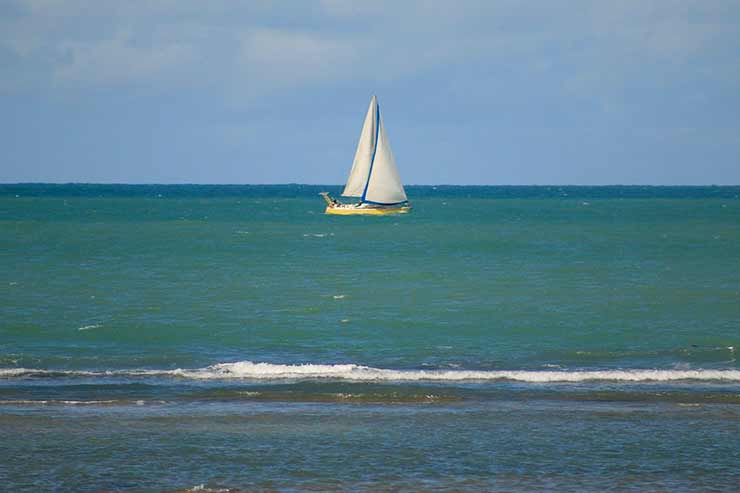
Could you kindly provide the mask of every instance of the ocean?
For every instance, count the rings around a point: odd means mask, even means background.
[[[66,185],[0,185],[0,490],[11,491],[737,491],[740,476],[740,187],[407,187],[413,213],[399,216],[325,216],[319,190],[340,194],[338,186]]]

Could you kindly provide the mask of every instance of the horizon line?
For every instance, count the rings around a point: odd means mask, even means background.
[[[40,185],[67,186],[72,185],[115,186],[299,186],[322,187],[341,187],[345,184],[318,184],[290,182],[286,183],[207,183],[185,182],[180,183],[152,182],[147,183],[119,182],[82,182],[71,181],[67,182],[0,182],[0,186],[17,186]],[[635,184],[614,183],[598,184],[446,184],[408,184],[403,187],[738,187],[740,184],[718,184],[714,183],[700,184],[653,184],[649,183]]]

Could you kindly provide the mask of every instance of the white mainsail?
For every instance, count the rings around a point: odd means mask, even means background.
[[[407,201],[407,197],[404,190],[386,132],[378,108],[379,122],[379,128],[374,159],[368,179],[368,183],[365,192],[364,201],[373,202],[381,204],[394,204]]]
[[[407,199],[384,127],[376,97],[373,95],[365,119],[350,175],[342,195],[352,197],[361,197],[363,202],[368,202],[380,204],[395,204],[407,201]]]

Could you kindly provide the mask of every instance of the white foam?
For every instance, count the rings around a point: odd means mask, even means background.
[[[0,377],[12,377],[25,376],[40,375],[50,373],[49,371],[45,370],[36,369],[16,368],[4,368],[0,370]]]
[[[91,405],[112,404],[117,403],[122,401],[110,400],[93,400],[89,401],[67,400],[60,401],[55,401],[61,404],[68,405]]]
[[[93,400],[89,401],[67,400],[0,400],[0,405],[70,405],[74,406],[95,405],[102,405],[119,403],[123,401],[109,400]]]
[[[102,324],[94,324],[90,325],[82,326],[77,329],[78,331],[82,331],[89,330],[102,327]]]
[[[487,371],[457,370],[397,370],[376,368],[351,364],[327,365],[306,364],[302,365],[284,365],[245,361],[233,363],[224,363],[197,370],[176,370],[182,376],[187,378],[208,379],[296,380],[311,379],[330,379],[356,381],[489,381],[504,380],[537,383],[561,382],[610,381],[630,382],[695,380],[706,381],[740,381],[740,370],[663,370],[651,369],[576,371],[533,370]]]
[[[0,368],[0,378],[26,377],[63,376],[101,376],[110,375],[121,372],[102,372],[79,370],[52,370],[44,369],[22,368]]]
[[[740,370],[680,369],[565,370],[404,370],[385,369],[351,364],[326,365],[316,364],[288,365],[242,361],[231,363],[222,363],[203,368],[190,369],[156,370],[143,369],[98,371],[54,370],[15,368],[0,369],[0,378],[47,376],[115,377],[149,377],[164,376],[203,380],[233,379],[256,380],[325,380],[409,382],[413,381],[443,382],[480,381],[512,381],[536,383],[558,383],[598,381],[633,382],[712,381],[740,382]]]
[[[205,484],[201,484],[193,487],[194,488],[183,490],[179,490],[177,491],[192,492],[215,493],[228,493],[238,491],[240,490],[238,489],[216,487],[212,488],[205,486]]]

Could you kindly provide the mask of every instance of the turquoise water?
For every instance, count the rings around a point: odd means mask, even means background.
[[[197,490],[396,490],[711,489],[731,491],[737,482],[740,449],[740,187],[408,187],[413,214],[391,217],[339,217],[322,215],[321,186],[202,186],[2,185],[0,189],[0,442],[9,453],[0,465],[0,479],[9,490]]]

